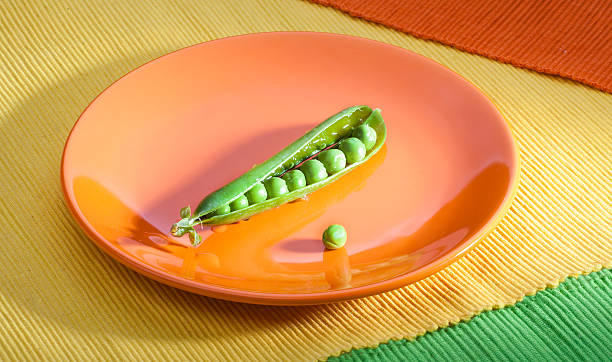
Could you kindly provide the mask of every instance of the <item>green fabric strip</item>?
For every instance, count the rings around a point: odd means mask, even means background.
[[[446,361],[469,360],[494,360],[498,361],[517,360],[543,361],[548,360],[612,361],[612,269],[605,269],[583,276],[568,278],[556,288],[543,290],[510,307],[484,312],[468,321],[421,336],[414,340],[389,341],[374,348],[357,349],[328,360],[332,361],[412,361],[435,360]]]

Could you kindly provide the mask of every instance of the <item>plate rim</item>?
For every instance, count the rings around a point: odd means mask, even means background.
[[[167,285],[201,295],[236,302],[267,305],[307,305],[331,303],[345,300],[361,298],[393,290],[419,281],[440,271],[461,258],[492,232],[506,214],[517,192],[520,177],[521,165],[518,145],[508,122],[498,107],[488,95],[472,82],[448,67],[430,58],[399,46],[368,38],[340,33],[305,31],[272,31],[268,32],[247,33],[219,38],[187,46],[165,54],[146,62],[124,74],[106,87],[85,107],[72,127],[65,141],[61,159],[60,176],[64,200],[72,216],[80,227],[95,244],[107,254],[127,267],[147,277]],[[104,94],[117,83],[142,68],[174,54],[185,50],[235,38],[274,35],[286,35],[303,34],[318,36],[328,36],[376,43],[383,46],[391,47],[421,58],[428,62],[444,69],[468,84],[487,100],[487,104],[497,114],[504,125],[505,136],[510,141],[511,153],[510,182],[504,198],[493,215],[474,235],[458,244],[443,255],[416,270],[384,280],[357,287],[309,293],[270,293],[223,287],[182,278],[152,267],[135,259],[128,254],[115,247],[92,227],[78,208],[76,201],[69,192],[66,180],[66,157],[68,146],[75,130],[88,110]]]

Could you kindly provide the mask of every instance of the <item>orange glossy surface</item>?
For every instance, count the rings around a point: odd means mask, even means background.
[[[473,85],[439,64],[403,49],[365,39],[322,33],[268,33],[223,39],[184,49],[144,65],[109,87],[84,112],[67,140],[61,172],[66,200],[77,220],[100,247],[128,266],[162,282],[194,292],[225,299],[264,304],[313,304],[358,297],[393,289],[432,274],[460,256],[498,219],[511,198],[517,171],[516,153],[510,132],[498,111]],[[174,238],[167,233],[183,205],[195,207],[202,197],[272,155],[324,119],[342,109],[359,103],[381,108],[389,131],[386,145],[372,159],[338,181],[310,195],[308,200],[294,202],[255,216],[248,221],[219,228],[200,230],[204,242],[198,248],[190,247],[187,237]],[[333,251],[324,251],[320,238],[327,225],[344,224],[349,235],[346,247]]]

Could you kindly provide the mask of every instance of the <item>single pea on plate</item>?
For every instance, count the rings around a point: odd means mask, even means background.
[[[347,238],[347,233],[345,229],[342,225],[334,224],[326,229],[323,234],[322,239],[324,244],[327,249],[337,249],[342,247],[345,245]]]

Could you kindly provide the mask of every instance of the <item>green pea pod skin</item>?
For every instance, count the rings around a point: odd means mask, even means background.
[[[386,140],[387,130],[379,109],[375,109],[370,115],[364,123],[367,124],[375,130],[377,134],[377,139],[375,144],[362,161],[349,165],[345,168],[337,173],[328,177],[321,181],[283,195],[279,197],[273,198],[237,211],[231,213],[202,220],[202,224],[215,225],[227,224],[242,220],[264,211],[303,197],[325,186],[338,179],[358,166],[365,162],[381,148]]]
[[[201,218],[225,204],[232,201],[249,190],[255,183],[280,174],[284,171],[296,166],[300,162],[340,139],[348,136],[353,128],[365,120],[373,112],[369,106],[355,106],[346,109],[329,118],[269,159],[229,183],[220,189],[206,196],[200,203],[194,213],[194,218]]]
[[[272,157],[203,199],[196,209],[193,216],[183,218],[172,226],[171,233],[176,236],[180,236],[192,231],[194,226],[199,224],[212,225],[220,225],[233,223],[270,209],[303,197],[333,182],[363,163],[380,150],[386,139],[387,130],[379,109],[373,110],[367,106],[354,106],[346,109],[329,118]],[[246,192],[257,183],[273,176],[279,176],[284,172],[295,167],[304,160],[344,138],[349,137],[353,128],[362,124],[366,124],[373,128],[377,134],[376,143],[366,154],[364,159],[349,165],[342,170],[320,181],[290,192],[281,196],[269,199],[223,215],[209,216],[215,210],[235,200]],[[196,238],[193,244],[198,245],[202,239]]]

